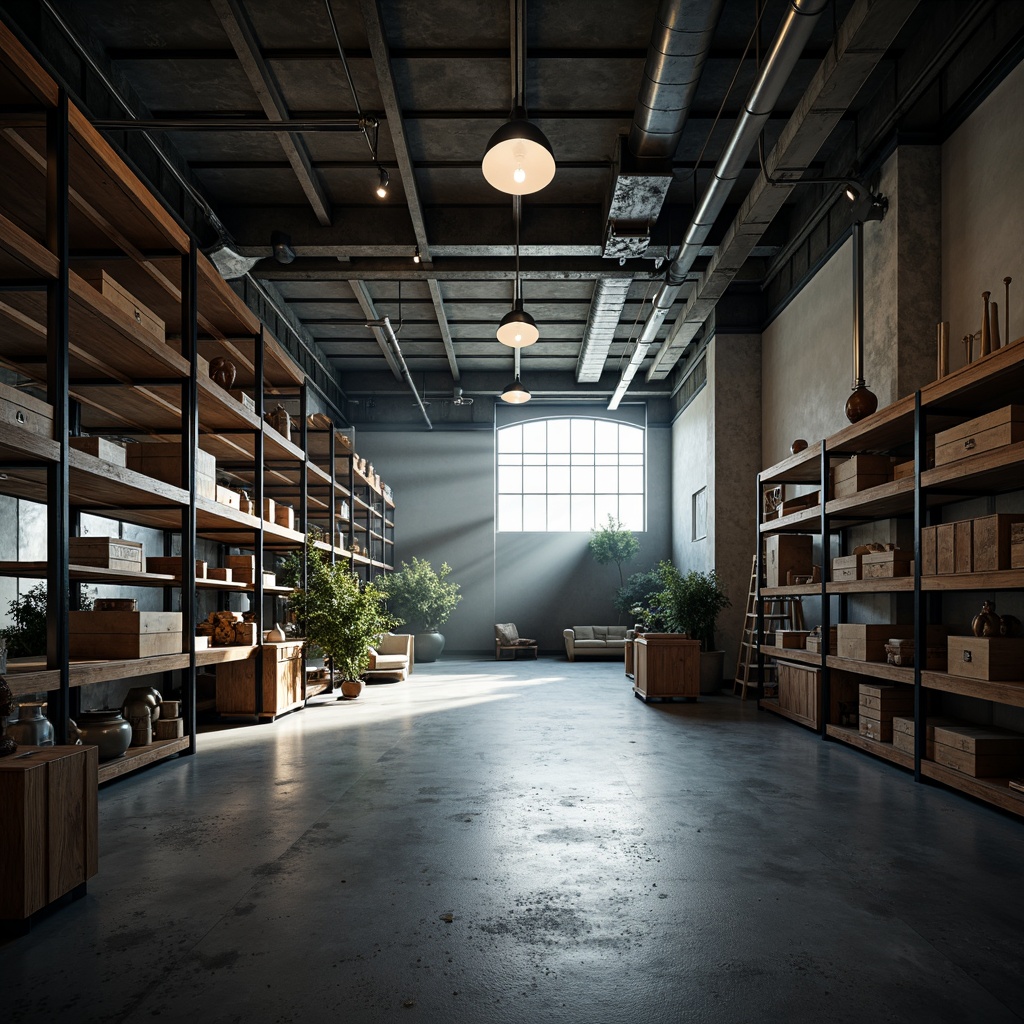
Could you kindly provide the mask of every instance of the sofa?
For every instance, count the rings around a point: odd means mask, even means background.
[[[579,657],[604,657],[611,656],[623,658],[627,640],[633,640],[634,630],[625,626],[576,626],[563,630],[563,634],[567,657],[570,662]]]
[[[368,682],[387,680],[398,681],[405,680],[412,669],[414,658],[413,649],[414,639],[411,634],[388,634],[381,636],[373,647],[369,648],[370,662],[362,677]]]

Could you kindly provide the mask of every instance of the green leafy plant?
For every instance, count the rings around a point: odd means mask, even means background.
[[[663,588],[656,568],[630,574],[624,585],[617,589],[613,604],[618,611],[635,616],[635,609],[639,608],[647,612],[653,611],[654,600]]]
[[[47,649],[47,584],[40,583],[9,603],[8,610],[12,620],[11,625],[0,630],[0,634],[6,642],[8,657],[13,658],[45,654]],[[85,587],[80,585],[78,609],[90,610],[92,606]]]
[[[685,575],[669,562],[664,561],[659,564],[657,572],[663,588],[656,598],[656,604],[662,608],[670,630],[685,632],[693,639],[699,640],[703,651],[714,650],[714,639],[718,614],[731,603],[721,587],[714,570],[706,573],[691,571]]]
[[[447,579],[453,570],[447,562],[442,563],[440,571],[436,572],[429,561],[414,556],[411,564],[402,561],[400,569],[386,576],[378,578],[377,582],[387,601],[389,609],[417,632],[436,632],[449,618],[463,597],[459,593],[460,585]]]
[[[615,563],[619,572],[620,588],[625,585],[622,568],[623,563],[635,557],[640,549],[640,544],[632,532],[624,528],[622,523],[609,514],[605,525],[592,531],[589,546],[590,551],[596,561],[601,565]]]
[[[306,588],[295,590],[290,599],[290,605],[303,625],[307,641],[320,649],[345,680],[357,680],[369,663],[368,649],[378,637],[400,623],[384,608],[382,592],[372,582],[363,584],[344,561],[331,565],[318,548],[310,546],[307,550],[307,567]]]

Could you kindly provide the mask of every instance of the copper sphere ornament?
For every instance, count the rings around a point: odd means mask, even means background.
[[[793,441],[791,445],[791,453],[795,455],[807,449],[808,443],[805,439],[799,438]]]
[[[845,413],[850,423],[855,423],[875,412],[878,405],[877,396],[867,388],[862,380],[854,388],[845,405]]]

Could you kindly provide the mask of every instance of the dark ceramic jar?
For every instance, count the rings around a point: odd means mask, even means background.
[[[72,732],[80,737],[82,744],[95,745],[99,748],[99,758],[101,762],[115,759],[124,755],[131,743],[132,731],[130,724],[123,718],[120,710],[115,708],[84,711],[80,712]]]

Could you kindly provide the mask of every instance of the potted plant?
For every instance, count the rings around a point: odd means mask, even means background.
[[[723,684],[724,651],[715,650],[715,637],[718,614],[731,603],[721,587],[715,571],[704,573],[693,570],[684,575],[669,562],[661,562],[657,571],[664,588],[655,600],[664,611],[667,624],[671,630],[684,632],[701,643],[701,693],[717,693]]]
[[[385,609],[381,592],[372,582],[363,584],[345,562],[329,563],[319,549],[309,546],[307,550],[306,586],[295,590],[290,599],[290,605],[303,625],[307,642],[320,649],[331,664],[332,672],[339,672],[342,678],[342,697],[359,696],[363,686],[360,676],[369,664],[368,650],[377,638],[399,623]]]
[[[653,569],[631,574],[624,585],[618,589],[614,602],[616,609],[622,613],[628,613],[635,625],[641,627],[645,631],[662,631],[665,627],[661,610],[658,604],[658,598],[663,586],[657,569]]]
[[[439,628],[449,619],[462,597],[459,585],[447,579],[453,570],[447,562],[442,563],[440,571],[435,571],[429,561],[414,556],[411,564],[402,561],[400,569],[386,576],[379,577],[377,582],[392,612],[408,625],[415,635],[415,657],[417,662],[435,662],[444,649],[445,639]]]
[[[620,589],[625,585],[621,563],[631,560],[639,553],[640,545],[633,532],[624,528],[622,523],[609,514],[605,525],[592,531],[589,546],[590,551],[596,561],[601,565],[615,563],[618,568]]]

